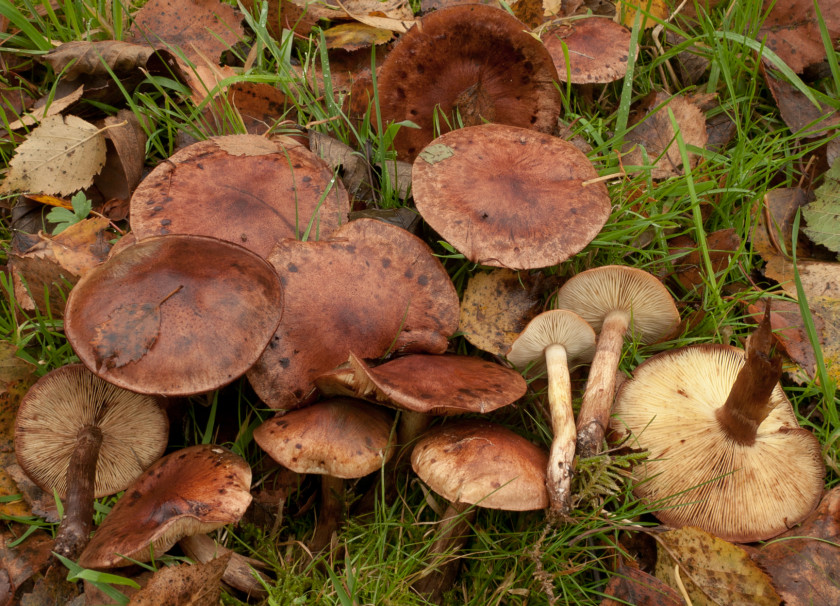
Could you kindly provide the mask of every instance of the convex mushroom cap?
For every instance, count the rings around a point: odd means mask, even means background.
[[[408,120],[418,125],[420,129],[403,127],[396,135],[394,145],[400,159],[411,161],[434,137],[435,125],[444,132],[459,119],[467,126],[490,122],[506,124],[548,132],[552,132],[562,108],[560,95],[555,85],[557,74],[553,61],[544,46],[530,34],[522,23],[501,9],[484,5],[471,4],[439,9],[425,16],[403,36],[384,62],[378,76],[379,105],[383,124]]]
[[[65,331],[73,349],[87,368],[109,382],[138,393],[180,396],[210,391],[232,382],[253,365],[267,345],[281,318],[283,303],[281,283],[272,267],[258,255],[238,245],[205,236],[171,235],[149,238],[127,247],[84,276],[70,293],[65,311]]]
[[[618,392],[611,427],[617,439],[629,438],[625,445],[650,451],[649,459],[634,469],[637,482],[634,492],[643,501],[663,506],[654,515],[672,527],[696,526],[729,541],[748,542],[772,538],[801,521],[817,505],[823,489],[824,466],[819,442],[812,433],[799,427],[791,405],[778,384],[771,393],[769,415],[758,425],[753,444],[742,444],[732,439],[718,420],[717,412],[725,403],[744,363],[744,351],[725,345],[696,345],[659,353],[641,364]]]
[[[468,259],[481,264],[514,269],[540,268],[558,264],[580,251],[594,239],[608,219],[612,205],[604,183],[585,183],[598,177],[591,162],[573,144],[556,137],[530,130],[499,124],[484,124],[447,133],[435,140],[421,152],[414,164],[412,175],[412,188],[417,209],[428,224]]]
[[[132,564],[126,558],[145,561],[163,553],[184,536],[208,532],[239,520],[251,502],[250,486],[252,473],[246,461],[225,448],[215,445],[198,445],[177,451],[161,459],[147,470],[131,485],[105,518],[79,559],[79,565],[89,568],[105,568]]]
[[[598,17],[591,17],[582,19],[576,19],[562,24],[558,27],[547,30],[541,37],[557,68],[559,81],[581,84],[607,83],[623,78],[627,70],[631,33],[628,29],[608,18]]]

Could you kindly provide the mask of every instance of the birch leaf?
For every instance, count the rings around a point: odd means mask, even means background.
[[[803,215],[807,224],[803,232],[815,243],[820,244],[835,252],[840,253],[840,161],[837,161],[825,175],[824,183],[815,192],[815,200],[803,207]]]

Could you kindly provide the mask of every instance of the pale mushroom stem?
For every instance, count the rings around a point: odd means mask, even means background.
[[[82,428],[77,435],[77,441],[67,469],[67,492],[65,502],[65,515],[59,526],[56,536],[54,547],[56,553],[73,560],[77,559],[89,540],[93,524],[94,502],[94,488],[98,458],[103,436],[100,427],[88,425]]]
[[[550,515],[567,516],[570,510],[571,480],[574,463],[576,434],[571,395],[571,386],[566,348],[559,344],[551,344],[545,350],[548,384],[548,397],[553,435],[547,471],[546,485],[550,501]]]
[[[333,532],[337,530],[340,524],[343,508],[344,480],[335,476],[321,475],[321,502],[320,513],[315,532],[310,547],[313,552],[319,552],[330,544]]]
[[[600,452],[611,412],[614,397],[616,372],[618,368],[625,335],[630,323],[630,313],[616,310],[609,313],[604,320],[591,366],[588,381],[577,422],[577,451],[580,458],[592,457]]]
[[[420,412],[405,410],[401,410],[400,417],[397,428],[397,434],[398,443],[403,447],[408,445],[418,438],[429,426],[433,416]]]

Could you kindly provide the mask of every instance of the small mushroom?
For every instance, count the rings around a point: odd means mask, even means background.
[[[65,514],[56,536],[55,552],[74,560],[88,541],[93,521],[94,499],[121,491],[163,454],[168,438],[168,419],[155,398],[134,393],[103,381],[80,364],[72,364],[53,370],[33,385],[21,401],[15,425],[15,454],[22,469],[33,481],[50,494],[56,491],[65,501]]]
[[[534,317],[510,348],[507,358],[516,368],[524,369],[535,362],[535,372],[545,368],[548,381],[548,398],[553,435],[547,472],[547,487],[550,500],[550,515],[564,517],[570,513],[571,481],[574,465],[576,433],[572,402],[569,366],[590,361],[595,353],[595,332],[583,318],[568,310],[551,310]]]
[[[151,466],[129,487],[108,514],[79,558],[79,565],[88,568],[106,568],[130,565],[132,560],[147,561],[165,552],[184,536],[208,532],[238,521],[242,516],[250,503],[251,470],[246,461],[226,448],[215,445],[197,445],[171,453]]]
[[[679,315],[672,297],[658,279],[645,271],[625,266],[603,266],[579,273],[566,282],[557,293],[555,308],[572,310],[586,320],[599,334],[597,345],[577,422],[577,454],[584,459],[600,452],[613,403],[616,376],[625,337],[629,336],[645,344],[651,344],[664,339],[676,330],[679,323]]]
[[[631,40],[631,32],[625,27],[608,18],[595,16],[561,23],[558,27],[546,30],[541,37],[557,68],[559,81],[581,84],[607,83],[623,78],[627,69],[629,51]]]
[[[362,401],[348,398],[333,398],[271,418],[255,429],[253,435],[256,442],[275,461],[297,473],[322,475],[320,519],[311,544],[313,550],[319,551],[328,545],[341,517],[344,488],[343,479],[361,478],[381,468],[391,456],[390,440],[393,417],[386,411]]]

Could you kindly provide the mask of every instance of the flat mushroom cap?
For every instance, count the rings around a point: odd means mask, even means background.
[[[105,568],[132,564],[122,556],[141,561],[148,561],[154,555],[160,555],[185,536],[208,532],[239,520],[251,502],[251,470],[246,461],[225,448],[215,445],[198,445],[179,450],[161,459],[147,470],[131,485],[105,518],[79,559],[79,564],[87,568]]]
[[[51,495],[54,489],[63,499],[66,495],[68,466],[77,442],[77,435],[84,426],[96,426],[103,432],[96,472],[93,495],[97,498],[116,493],[124,489],[164,453],[168,439],[168,418],[154,398],[134,393],[106,382],[96,376],[81,364],[71,364],[52,371],[37,381],[22,399],[17,414],[15,430],[15,453],[22,469],[33,481]]]
[[[533,371],[538,372],[545,367],[545,357],[544,352],[547,347],[554,344],[562,345],[565,349],[568,363],[572,365],[591,361],[595,352],[595,332],[585,320],[573,312],[559,309],[543,312],[532,319],[512,345],[507,355],[508,360],[516,367],[522,369],[534,362]]]
[[[450,501],[476,505],[487,508],[511,511],[526,511],[548,507],[548,497],[545,485],[548,454],[521,436],[499,425],[473,420],[464,420],[437,427],[423,434],[413,449],[411,459],[413,469],[434,491]]]
[[[495,363],[472,356],[415,354],[397,358],[372,368],[351,352],[350,364],[357,374],[354,383],[363,388],[360,396],[394,408],[432,415],[444,415],[473,413],[487,413],[512,403],[524,395],[528,385],[519,373]]]
[[[146,239],[126,248],[86,274],[71,291],[65,311],[65,332],[76,354],[91,371],[111,383],[139,393],[181,396],[211,391],[233,381],[253,365],[267,345],[282,316],[282,292],[279,280],[272,267],[262,258],[240,246],[205,236],[172,235]]]
[[[328,475],[344,479],[359,478],[378,470],[391,457],[393,450],[389,444],[394,417],[386,410],[359,400],[348,398],[333,398],[271,418],[254,430],[254,438],[260,447],[279,463],[297,473]]]
[[[400,159],[411,161],[434,137],[436,111],[446,119],[439,119],[439,128],[447,131],[446,120],[452,120],[456,108],[466,127],[486,121],[551,132],[562,109],[561,97],[555,86],[557,74],[553,61],[544,46],[527,32],[527,27],[501,9],[484,5],[470,4],[440,9],[425,16],[403,36],[385,60],[378,74],[379,105],[383,123],[411,120],[421,128],[401,128],[395,138],[394,145]]]
[[[819,442],[812,433],[799,427],[791,406],[778,384],[771,395],[772,411],[760,425],[753,446],[741,445],[728,438],[717,421],[715,411],[723,405],[744,362],[744,352],[728,345],[697,345],[664,352],[654,356],[635,369],[633,379],[624,383],[618,392],[611,427],[617,438],[629,437],[628,446],[651,451],[648,461],[637,466],[634,473],[639,483],[633,492],[647,503],[661,503],[664,508],[654,513],[660,520],[672,527],[697,526],[728,541],[747,542],[772,538],[798,523],[816,507],[823,489],[824,466]]]
[[[605,318],[612,311],[622,311],[631,315],[628,333],[644,344],[651,344],[667,338],[679,325],[679,315],[672,296],[656,277],[640,269],[614,265],[589,269],[574,276],[563,285],[558,292],[555,307],[559,309],[569,309],[578,314],[599,333]]]
[[[621,79],[626,74],[631,36],[631,32],[625,27],[608,18],[598,17],[592,17],[583,19],[577,19],[548,30],[542,35],[543,43],[550,54],[557,69],[559,82],[569,81],[575,84],[606,83]],[[568,54],[568,69],[565,61]],[[565,43],[567,52],[562,48]]]
[[[245,247],[263,257],[267,257],[277,240],[284,238],[300,238],[312,222],[311,235],[324,238],[348,220],[349,204],[348,194],[327,164],[301,144],[288,137],[272,139],[254,135],[229,135],[210,139],[185,147],[157,166],[138,186],[131,198],[131,228],[138,239],[170,234],[192,234],[216,237]]]
[[[604,183],[582,184],[599,176],[584,154],[572,144],[559,138],[534,131],[500,124],[484,124],[446,133],[437,139],[420,154],[413,166],[412,187],[416,206],[426,222],[469,260],[485,265],[521,269],[548,267],[564,261],[581,250],[595,238],[609,217],[612,205]]]

